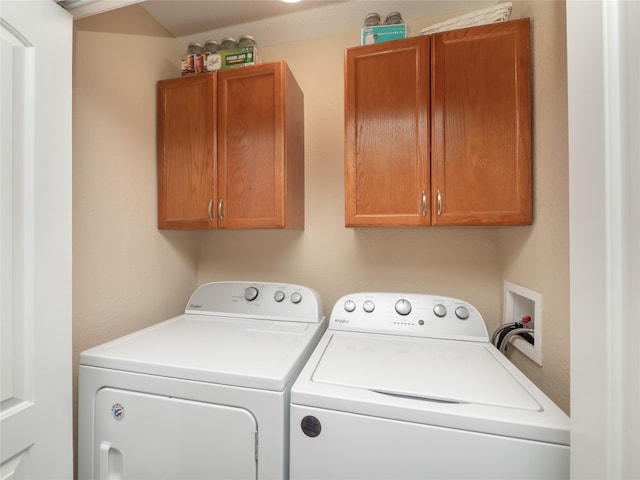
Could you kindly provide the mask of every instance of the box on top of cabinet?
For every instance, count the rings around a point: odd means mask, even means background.
[[[241,47],[234,49],[222,50],[208,56],[206,63],[206,71],[214,71],[246,66],[260,63],[260,57],[257,48],[253,46],[249,46],[247,47]]]
[[[253,65],[261,63],[260,55],[256,46],[247,46],[234,49],[220,50],[213,53],[206,53],[187,55],[181,59],[181,76],[187,75],[211,72],[233,68]]]
[[[363,27],[361,30],[361,45],[365,45],[407,38],[406,37],[406,24],[399,24]]]

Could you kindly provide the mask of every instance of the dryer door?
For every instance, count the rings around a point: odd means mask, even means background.
[[[245,409],[195,401],[108,388],[103,388],[96,394],[93,454],[94,458],[94,478],[102,480],[127,478],[143,480],[178,479],[256,479],[257,461],[256,446],[257,424],[252,414]]]

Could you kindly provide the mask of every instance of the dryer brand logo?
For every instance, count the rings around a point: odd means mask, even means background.
[[[202,305],[198,304],[191,304],[188,306],[192,309],[201,309],[202,307]]]
[[[350,323],[350,320],[348,319],[334,318],[334,323],[341,324],[346,324]]]
[[[117,403],[112,406],[111,410],[113,418],[118,421],[123,419],[125,414],[125,410],[123,406],[121,404]]]

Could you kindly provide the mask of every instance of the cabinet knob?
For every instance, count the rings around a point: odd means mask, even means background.
[[[422,192],[422,216],[425,217],[426,217],[427,211],[427,199],[426,192],[424,189]]]
[[[212,210],[213,206],[213,199],[210,199],[208,206],[207,213],[208,211],[208,218],[211,223],[213,220],[213,214]]]
[[[440,215],[441,215],[442,211],[442,197],[439,189],[438,188],[437,197],[437,214]]]

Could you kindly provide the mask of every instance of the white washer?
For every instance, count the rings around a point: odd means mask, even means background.
[[[339,299],[333,309],[328,328],[293,386],[291,394],[291,479],[345,480],[362,479],[408,480],[427,479],[569,479],[569,418],[491,344],[481,315],[472,305],[454,298],[419,294],[357,293]]]
[[[181,479],[280,479],[288,477],[290,387],[325,329],[324,313],[317,293],[310,288],[287,284],[247,282],[214,282],[199,287],[190,298],[184,314],[86,351],[80,354],[78,458],[79,479]]]

